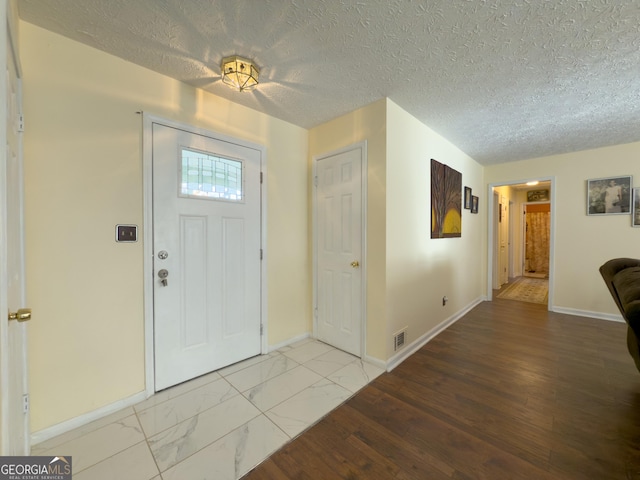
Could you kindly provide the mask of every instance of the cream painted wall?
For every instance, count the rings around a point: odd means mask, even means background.
[[[367,330],[366,355],[383,361],[387,359],[385,344],[386,317],[385,251],[386,205],[386,99],[374,103],[312,129],[309,132],[309,166],[311,170],[314,157],[367,140],[368,161],[367,240]],[[309,248],[312,248],[312,228],[310,215],[309,232]],[[309,179],[310,194],[309,202],[314,192]]]
[[[387,104],[387,205],[386,257],[387,273],[386,281],[388,322],[385,341],[387,358],[394,354],[392,334],[407,326],[407,342],[411,343],[484,295],[486,279],[486,202],[482,167],[459,149],[389,100]],[[474,195],[479,196],[479,214],[471,214],[469,210],[462,209],[462,234],[461,238],[431,239],[430,162],[432,158],[453,168],[462,173],[462,185],[472,187]],[[447,296],[449,300],[446,306],[442,306],[442,296]]]
[[[29,349],[32,431],[37,431],[136,394],[144,389],[143,278],[143,241],[133,244],[114,243],[116,223],[143,224],[141,131],[142,124],[139,110],[261,144],[267,147],[268,222],[267,227],[268,293],[268,342],[273,345],[308,332],[311,314],[308,230],[308,131],[230,102],[24,22],[21,29],[26,129],[25,140],[27,288],[34,317],[29,328]]]
[[[585,151],[489,166],[485,168],[485,180],[489,185],[544,177],[555,177],[556,183],[555,216],[555,265],[551,266],[554,284],[553,291],[553,308],[574,310],[578,313],[611,314],[618,315],[617,310],[598,272],[599,266],[609,259],[617,257],[640,257],[640,229],[631,227],[630,215],[586,216],[586,179],[627,175],[634,175],[637,186],[640,176],[640,142]]]

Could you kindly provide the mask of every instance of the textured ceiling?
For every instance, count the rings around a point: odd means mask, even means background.
[[[386,96],[482,164],[491,164],[640,140],[640,0],[159,0],[18,0],[22,19],[145,67],[308,129]],[[261,69],[260,86],[252,93],[236,93],[220,82],[220,58],[234,54],[252,58]]]

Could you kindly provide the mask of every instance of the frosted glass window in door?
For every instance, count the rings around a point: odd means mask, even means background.
[[[243,201],[243,161],[217,156],[213,154],[190,149],[182,148],[181,155],[180,196],[233,201]]]

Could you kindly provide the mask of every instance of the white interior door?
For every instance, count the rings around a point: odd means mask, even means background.
[[[154,318],[155,380],[156,391],[261,353],[261,151],[207,136],[153,123]]]
[[[500,274],[500,284],[503,285],[508,283],[508,253],[509,247],[508,243],[509,219],[507,212],[507,199],[501,195],[500,198],[500,209],[499,216],[500,226],[499,230],[500,246],[500,258],[499,262]]]
[[[500,210],[500,203],[499,194],[494,191],[493,194],[493,223],[492,227],[493,231],[493,242],[492,249],[493,247],[492,284],[492,289],[500,289],[501,285],[500,260],[501,253],[500,234],[500,224],[499,220]]]
[[[316,310],[317,314],[316,335],[318,339],[357,356],[361,356],[362,346],[362,306],[363,302],[362,253],[363,216],[362,211],[362,165],[363,149],[360,147],[340,153],[316,159],[316,237],[317,275]]]
[[[30,311],[22,309],[25,305],[23,212],[23,194],[21,92],[17,54],[12,47],[12,29],[8,28],[2,36],[5,40],[2,50],[6,66],[5,83],[2,88],[6,93],[5,123],[1,129],[6,140],[6,147],[1,157],[0,174],[0,213],[1,223],[0,252],[0,310],[3,316],[0,321],[0,455],[29,455],[29,422],[28,413],[24,403],[27,393],[26,324],[22,321],[30,319]],[[7,16],[11,19],[11,12],[6,10],[2,12],[2,25],[7,27]]]

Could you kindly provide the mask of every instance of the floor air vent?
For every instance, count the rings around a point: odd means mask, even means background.
[[[394,335],[394,351],[396,351],[403,347],[405,345],[406,335],[406,330],[403,330]]]

